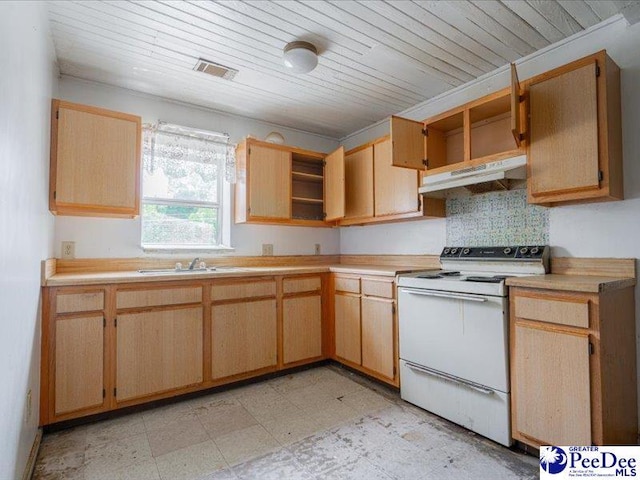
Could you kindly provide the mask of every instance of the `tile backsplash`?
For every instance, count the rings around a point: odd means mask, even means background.
[[[527,189],[514,190],[448,198],[446,202],[447,216],[446,232],[447,236],[447,245],[456,246],[492,246],[518,244],[549,244],[549,217],[548,208],[527,204]]]

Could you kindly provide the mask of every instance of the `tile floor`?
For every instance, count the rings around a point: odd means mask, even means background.
[[[251,385],[97,423],[45,435],[33,478],[39,480],[66,480],[123,479],[140,480],[323,479],[412,479],[538,479],[538,463],[536,458],[511,451],[402,401],[397,393],[335,366],[327,366],[309,370]]]

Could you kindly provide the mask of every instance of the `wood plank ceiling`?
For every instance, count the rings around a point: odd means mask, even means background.
[[[338,138],[471,80],[621,12],[637,14],[638,2],[581,0],[367,1],[69,1],[49,1],[50,22],[61,73],[268,121]],[[282,47],[294,40],[310,41],[319,49],[319,66],[306,76],[288,73],[282,63]],[[233,80],[220,79],[192,70],[197,60],[202,57],[240,71]]]

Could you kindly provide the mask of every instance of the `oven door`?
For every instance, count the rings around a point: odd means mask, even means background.
[[[508,298],[399,287],[398,294],[399,343],[400,358],[414,365],[425,367],[429,370],[438,372],[503,392],[509,392],[508,339]]]

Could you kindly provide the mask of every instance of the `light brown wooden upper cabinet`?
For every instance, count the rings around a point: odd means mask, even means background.
[[[528,81],[530,136],[528,151],[528,165],[529,169],[528,190],[530,203],[548,204],[600,200],[623,199],[621,120],[620,91],[620,72],[618,66],[607,56],[605,50],[538,76]]]
[[[357,225],[429,217],[445,217],[444,201],[440,199],[421,199],[418,193],[420,181],[420,172],[413,169],[393,166],[392,161],[394,153],[393,142],[390,136],[385,136],[346,152],[345,157],[345,217],[337,223],[341,225]]]
[[[374,217],[374,150],[372,145],[368,145],[363,148],[358,148],[345,154],[345,220]]]
[[[424,168],[424,123],[395,116],[392,116],[390,120],[391,160],[391,165],[398,167],[402,167],[420,170]]]
[[[107,216],[132,218],[139,214],[140,184],[141,118],[137,116],[53,99],[52,104],[51,156],[49,206],[51,212],[57,215]]]
[[[293,147],[268,143],[248,138],[241,142],[236,150],[237,180],[235,188],[235,223],[264,223],[311,226],[331,226],[332,222],[344,216],[344,151],[342,147],[329,154],[304,150]]]
[[[427,175],[476,166],[494,161],[525,154],[523,143],[525,136],[522,130],[523,103],[515,70],[513,70],[513,78],[514,86],[491,94],[426,120],[425,161]]]

